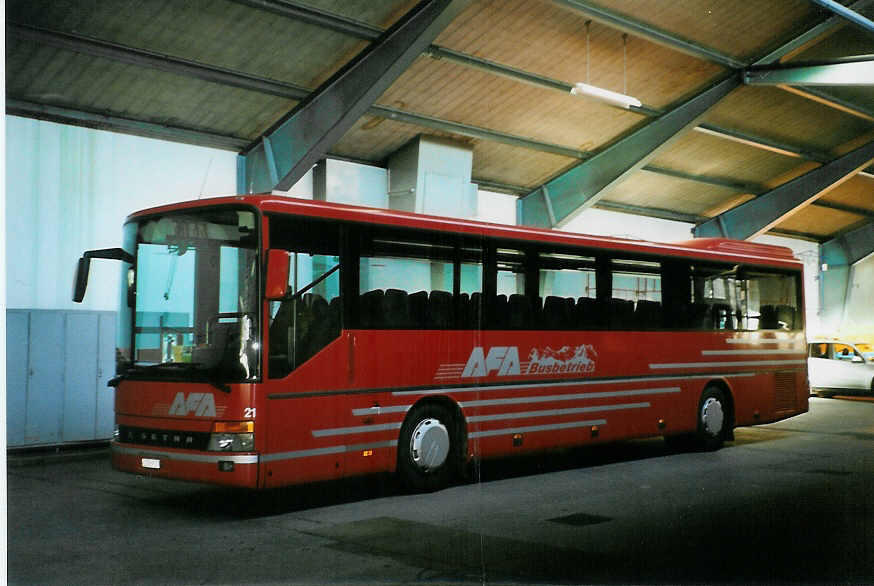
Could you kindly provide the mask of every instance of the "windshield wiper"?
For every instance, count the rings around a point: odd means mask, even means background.
[[[138,373],[163,370],[168,371],[176,370],[179,371],[192,371],[205,374],[207,375],[206,380],[210,385],[225,393],[230,393],[231,389],[229,385],[216,379],[212,374],[212,370],[205,367],[202,363],[182,362],[168,362],[149,365],[141,365],[131,364],[123,374],[120,374],[109,381],[107,386],[115,387],[132,373]]]

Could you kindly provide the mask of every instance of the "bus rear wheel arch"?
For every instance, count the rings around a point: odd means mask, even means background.
[[[429,492],[442,489],[461,476],[466,448],[466,444],[462,418],[459,412],[446,402],[438,401],[426,401],[413,406],[402,424],[398,442],[397,459],[397,469],[401,482],[409,489],[421,492]]]
[[[696,448],[706,451],[718,450],[726,440],[732,438],[733,422],[733,410],[729,391],[720,385],[711,383],[705,388],[700,397],[697,412],[697,427],[694,437]]]
[[[694,450],[705,451],[713,451],[719,449],[725,441],[734,440],[734,427],[735,423],[733,398],[729,389],[720,381],[712,381],[703,389],[698,401],[696,411],[696,428],[694,432],[675,435],[669,435],[664,438],[669,449],[680,451]]]

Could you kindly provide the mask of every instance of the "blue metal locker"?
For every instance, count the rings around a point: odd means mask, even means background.
[[[65,387],[63,409],[63,425],[62,442],[95,440],[97,404],[98,362],[98,315],[93,313],[66,313],[66,341],[64,345],[65,359]]]
[[[7,310],[6,339],[7,383],[6,391],[7,411],[6,415],[7,437],[7,446],[12,447],[19,446],[24,444],[27,403],[28,363],[29,313],[25,311]]]
[[[61,442],[61,435],[64,399],[64,314],[59,311],[33,311],[30,316],[29,365],[27,391],[27,405],[24,444],[51,444]]]

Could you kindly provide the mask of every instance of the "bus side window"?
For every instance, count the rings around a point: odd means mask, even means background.
[[[741,329],[752,330],[780,330],[789,331],[802,329],[802,314],[799,302],[800,285],[796,282],[798,278],[796,274],[753,270],[743,271],[743,278],[738,281],[738,291],[743,319]]]
[[[704,330],[734,330],[738,328],[741,315],[738,305],[738,292],[732,266],[718,265],[697,265],[691,267],[691,301],[689,311],[690,321],[689,325],[690,329]]]
[[[597,301],[596,268],[595,257],[554,252],[541,252],[538,257],[538,291],[542,304],[539,328],[560,330],[592,329],[599,327],[599,310]]]
[[[528,329],[532,327],[533,319],[532,310],[536,306],[526,293],[526,253],[521,250],[505,248],[498,248],[496,252],[496,292],[492,300],[492,311],[490,329]]]
[[[359,248],[358,318],[360,327],[376,329],[429,329],[478,328],[479,324],[482,277],[481,251],[476,246],[466,246],[434,234],[418,234],[388,229],[371,229],[362,233]]]
[[[610,303],[610,325],[612,329],[655,330],[664,328],[662,300],[661,263],[656,261],[613,258],[611,262],[611,277],[612,287]]]

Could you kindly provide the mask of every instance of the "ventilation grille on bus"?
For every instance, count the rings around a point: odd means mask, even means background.
[[[119,442],[155,446],[181,448],[203,451],[207,449],[210,437],[210,432],[193,432],[173,430],[161,430],[124,426],[119,426]]]
[[[779,372],[775,374],[775,410],[778,412],[795,410],[797,401],[796,380],[796,374],[793,372]]]

